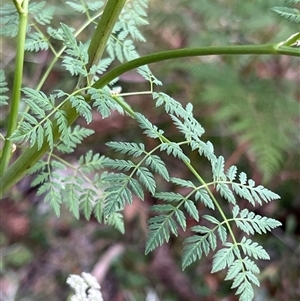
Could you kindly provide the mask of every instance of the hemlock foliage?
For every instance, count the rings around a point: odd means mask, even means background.
[[[281,16],[287,19],[292,22],[299,23],[300,21],[300,10],[294,7],[278,6],[274,7],[273,6],[272,10]],[[300,2],[299,0],[287,0],[284,2],[288,3],[299,4]]]
[[[166,133],[140,112],[132,110],[122,95],[113,89],[117,78],[99,90],[93,86],[116,60],[122,63],[140,57],[134,45],[145,40],[139,27],[147,24],[147,0],[133,0],[127,1],[107,41],[106,54],[97,64],[88,69],[89,58],[88,54],[89,42],[78,40],[79,34],[88,27],[93,27],[97,19],[102,15],[106,3],[102,1],[66,1],[67,5],[77,13],[85,14],[87,23],[76,29],[62,23],[52,22],[56,8],[43,1],[29,3],[29,17],[25,50],[33,52],[48,50],[53,54],[53,64],[60,64],[69,76],[79,76],[87,78],[87,86],[70,92],[55,89],[49,94],[42,92],[43,78],[37,89],[22,87],[23,100],[28,108],[20,113],[20,122],[9,140],[18,146],[47,150],[46,154],[30,168],[29,173],[37,174],[32,184],[59,216],[62,204],[72,212],[76,219],[82,214],[88,220],[93,214],[98,221],[116,227],[121,233],[125,231],[121,212],[127,204],[131,204],[135,195],[142,201],[146,193],[161,201],[151,209],[155,215],[148,220],[149,231],[145,250],[146,254],[168,241],[172,235],[178,236],[179,230],[188,231],[192,234],[184,240],[182,259],[183,269],[213,251],[212,274],[226,269],[226,280],[230,280],[241,301],[253,301],[254,294],[253,285],[259,285],[259,269],[254,260],[270,258],[263,247],[249,237],[255,233],[262,234],[281,225],[274,219],[258,215],[249,209],[240,209],[238,199],[249,201],[249,207],[256,207],[280,198],[277,194],[247,178],[247,174],[238,171],[236,165],[225,169],[225,158],[215,153],[213,143],[202,138],[205,131],[193,113],[193,106],[190,102],[184,106],[167,94],[154,92],[152,86],[162,84],[145,65],[136,70],[149,82],[154,106],[163,108],[181,136],[181,141],[171,141]],[[105,119],[115,111],[134,118],[143,134],[154,141],[152,150],[143,144],[132,141],[117,141],[107,142],[107,146],[118,154],[118,158],[109,158],[90,151],[80,157],[76,163],[69,164],[61,155],[71,153],[94,131],[78,126],[72,126],[66,110],[72,110],[89,124],[93,118],[93,108]],[[15,38],[18,31],[18,15],[16,7],[12,3],[3,5],[1,9],[2,24],[1,35]],[[188,179],[179,178],[169,172],[168,163],[162,153],[174,160],[182,161],[192,176]],[[194,157],[190,157],[191,152],[206,158],[211,170],[211,179],[204,179]],[[294,22],[299,22],[299,10],[275,7],[274,11]],[[4,71],[0,72],[0,106],[7,105],[7,86]],[[157,191],[162,180],[184,188],[185,193],[176,193],[172,191]],[[256,150],[270,157],[265,166],[277,165],[278,149]],[[253,117],[249,108],[249,115],[232,130],[238,132],[252,124]],[[224,116],[238,116],[240,108],[233,101],[226,109]],[[266,132],[251,138],[264,140],[270,120],[255,116],[257,123],[264,123]],[[202,215],[198,208],[201,204],[211,210],[211,215]],[[188,229],[187,217],[193,219],[197,225]],[[213,95],[214,91],[210,91],[210,100],[219,99],[221,95]],[[229,213],[223,206],[222,200],[228,201]],[[239,229],[245,236],[236,235],[235,227]],[[267,108],[260,102],[261,111]],[[67,167],[73,171],[66,173]],[[231,81],[235,75],[230,75]]]

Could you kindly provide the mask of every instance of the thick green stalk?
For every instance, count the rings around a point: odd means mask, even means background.
[[[223,46],[208,47],[194,48],[189,48],[167,51],[159,52],[144,56],[133,60],[123,64],[115,68],[103,76],[96,82],[93,85],[94,88],[100,88],[106,85],[116,78],[128,71],[135,69],[141,66],[162,61],[173,59],[197,56],[220,55],[279,55],[300,56],[300,48],[287,47],[283,46],[277,47],[277,44],[265,44],[263,45],[245,45]]]
[[[106,47],[106,43],[99,43],[99,41],[106,41],[108,40],[113,28],[116,23],[121,12],[127,0],[109,0],[105,8],[102,16],[98,24],[94,34],[91,41],[88,51],[89,58],[88,69],[95,64],[99,62],[103,54]]]
[[[109,0],[107,3],[102,16],[93,35],[88,51],[89,61],[87,65],[88,72],[92,66],[97,64],[101,59],[106,47],[107,42],[114,26],[115,25],[122,10],[127,0]],[[85,87],[88,83],[85,81],[88,79],[80,77],[78,84],[79,87]]]
[[[15,130],[17,126],[20,100],[21,94],[22,80],[23,74],[24,52],[25,45],[27,24],[28,18],[28,4],[29,0],[25,0],[21,3],[15,3],[17,9],[19,13],[19,26],[17,40],[17,49],[15,65],[14,80],[13,84],[12,95],[10,103],[8,123],[5,143],[2,151],[2,155],[0,163],[0,176],[6,171],[12,154],[12,147],[13,145],[11,141],[7,139],[12,135]]]
[[[292,47],[289,52],[286,46],[282,51],[278,45],[266,44],[268,45],[252,45],[208,47],[176,50],[160,52],[156,53],[133,60],[113,69],[99,79],[93,86],[95,88],[102,88],[115,78],[126,72],[144,65],[161,61],[178,58],[195,56],[218,55],[279,55],[284,54],[294,56],[300,56],[300,54],[294,51]],[[45,153],[49,149],[45,138],[43,146],[39,151],[36,146],[35,146],[26,150],[0,178],[1,187],[0,192],[0,197],[2,196],[26,174],[29,168],[35,164]],[[66,116],[70,125],[77,119],[78,115],[75,109],[71,107],[70,103],[67,103],[62,109],[66,111]],[[59,134],[56,126],[54,130],[56,142],[59,138]]]

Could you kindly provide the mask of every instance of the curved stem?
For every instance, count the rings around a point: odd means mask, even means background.
[[[8,138],[12,135],[15,130],[17,126],[19,107],[21,92],[23,72],[24,54],[26,35],[27,24],[28,18],[28,4],[29,0],[24,0],[22,3],[22,7],[19,2],[17,8],[19,15],[19,26],[17,40],[17,49],[15,66],[14,79],[12,91],[12,95],[10,103],[8,123],[6,137],[4,145],[1,159],[0,164],[0,175],[4,173],[8,167],[9,161],[11,157],[13,144]]]
[[[291,47],[269,44],[264,45],[245,45],[229,46],[207,47],[175,50],[160,52],[145,56],[120,65],[107,73],[94,83],[93,87],[98,89],[102,88],[117,77],[126,72],[144,65],[166,60],[185,57],[215,55],[281,55],[300,56],[300,53],[296,51]],[[45,138],[42,147],[38,150],[36,145],[26,150],[0,178],[0,198],[5,193],[26,174],[29,169],[42,157],[49,148],[49,147]],[[62,108],[66,113],[66,117],[70,125],[77,119],[78,114],[68,101]],[[60,137],[58,126],[54,126],[54,141],[58,141]]]
[[[124,73],[142,66],[162,61],[173,59],[190,57],[197,56],[220,55],[281,55],[283,54],[293,56],[300,56],[300,52],[299,48],[288,47],[284,46],[278,46],[278,44],[265,44],[261,45],[241,45],[225,46],[221,46],[194,48],[187,48],[168,51],[164,51],[155,53],[138,58],[123,64],[115,68],[107,73],[98,80],[93,85],[94,88],[100,88],[110,83],[110,82]]]

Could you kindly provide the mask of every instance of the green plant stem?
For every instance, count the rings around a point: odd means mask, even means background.
[[[102,16],[93,35],[91,42],[89,46],[88,51],[89,61],[86,67],[88,72],[92,66],[98,64],[101,59],[104,52],[109,38],[111,34],[113,28],[116,23],[121,12],[127,0],[109,0],[106,5]],[[78,87],[83,87],[87,85],[87,78],[80,77],[78,83]]]
[[[263,45],[245,45],[223,46],[208,47],[194,48],[189,48],[167,51],[159,52],[144,56],[133,60],[123,64],[115,68],[103,76],[96,82],[93,85],[94,88],[100,88],[108,84],[117,77],[118,77],[124,73],[142,66],[162,61],[173,59],[183,58],[197,56],[220,55],[283,55],[296,56],[300,57],[300,48],[287,47],[283,46],[278,47],[278,44],[265,44]]]
[[[13,87],[12,91],[12,95],[10,103],[8,123],[6,137],[3,149],[0,165],[0,176],[6,171],[12,154],[12,149],[13,145],[11,141],[6,138],[10,137],[15,130],[17,126],[20,99],[21,95],[22,80],[23,76],[24,53],[26,36],[27,23],[28,19],[28,4],[29,0],[24,0],[21,7],[19,3],[15,4],[19,13],[19,24],[17,40],[17,49],[15,67]]]
[[[44,75],[38,84],[36,90],[41,90],[42,87],[46,81],[53,68],[57,62],[58,60],[66,49],[66,46],[64,46],[57,52],[53,51],[54,57],[44,74]],[[74,35],[76,37],[87,27],[96,19],[101,15],[99,14],[97,14],[83,24],[76,32]]]
[[[279,54],[287,55],[291,56],[295,56],[300,57],[300,48],[298,47],[291,47],[283,45],[278,47],[278,51],[280,52]]]
[[[119,16],[127,0],[112,0],[108,1],[104,10],[103,15],[98,24],[94,34],[91,41],[88,51],[89,58],[89,62],[87,68],[88,69],[95,64],[99,62],[103,54],[107,44],[102,42],[108,40],[113,28],[116,23]]]
[[[113,69],[99,79],[93,86],[95,88],[101,89],[117,77],[126,72],[147,64],[178,58],[196,56],[219,55],[281,55],[300,56],[300,53],[295,52],[293,47],[285,47],[282,51],[278,44],[269,44],[265,45],[252,45],[208,47],[176,50],[160,52],[149,55],[133,60]],[[36,145],[26,150],[12,165],[5,173],[0,176],[0,197],[2,196],[25,175],[30,168],[32,166],[42,157],[49,148],[45,138],[43,145],[39,151]],[[77,119],[78,115],[75,109],[71,107],[69,102],[61,108],[66,112],[66,118],[68,119],[68,123],[71,124]],[[54,129],[54,141],[58,141],[60,137],[57,125]]]
[[[234,234],[225,214],[212,192],[208,187],[209,186],[203,179],[190,163],[187,161],[183,161],[184,163],[187,167],[201,184],[210,196],[219,212],[223,219],[226,224],[226,225],[234,243],[236,244],[236,240]],[[117,98],[115,98],[116,102],[132,117],[135,118],[135,112],[125,103]],[[171,143],[171,141],[164,136],[161,135],[160,138],[161,141],[167,143]],[[150,154],[155,151],[160,147],[158,146],[152,150],[152,151],[148,153]],[[144,159],[139,162],[139,166],[145,160],[147,156]],[[132,175],[135,171],[135,169],[132,173]]]

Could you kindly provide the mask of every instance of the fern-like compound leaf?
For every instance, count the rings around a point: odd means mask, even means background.
[[[178,223],[185,232],[186,226],[186,218],[184,214],[179,208],[174,206],[170,204],[161,204],[159,205],[155,205],[151,206],[151,210],[156,212],[159,213],[165,213],[163,214],[169,213],[169,217],[170,216],[174,215]]]
[[[40,160],[29,169],[28,174],[33,174],[43,170],[47,164],[44,160]],[[36,178],[37,178],[40,176],[38,175]],[[37,185],[33,185],[31,186],[35,186]],[[44,182],[43,180],[42,182]]]
[[[255,206],[255,203],[262,204],[262,201],[267,202],[281,198],[279,196],[279,195],[269,190],[261,185],[255,187],[255,182],[251,179],[247,180],[247,175],[243,172],[239,174],[239,183],[233,182],[236,178],[237,170],[235,166],[233,166],[226,171],[226,176],[229,180],[231,184],[232,190],[230,188],[226,183],[227,182],[220,179],[214,179],[217,183],[217,189],[223,197],[233,204],[235,204],[235,198],[232,191],[242,198],[246,200],[254,206]]]
[[[57,110],[55,113],[54,117],[56,122],[58,126],[59,131],[61,134],[61,139],[67,147],[71,146],[71,139],[69,135],[69,131],[68,122],[66,118],[66,114],[65,111],[61,110]]]
[[[180,116],[182,116],[184,115],[184,111],[181,104],[177,101],[168,95],[164,93],[161,93],[153,92],[153,99],[156,100],[156,105],[157,107],[163,105],[164,105],[165,110],[168,114],[172,115],[177,114]]]
[[[190,145],[191,145],[192,150],[198,150],[198,151],[201,157],[203,154],[210,162],[212,165],[213,167],[216,163],[217,159],[215,154],[214,153],[214,149],[213,144],[209,141],[205,142],[201,141],[195,142],[196,141],[191,141]]]
[[[80,157],[77,165],[71,167],[69,163],[67,170],[66,163],[62,160],[55,160],[39,161],[31,168],[30,173],[39,172],[38,176],[32,181],[32,186],[39,186],[37,194],[40,195],[45,194],[45,200],[50,202],[51,207],[53,208],[57,215],[59,215],[61,202],[66,205],[76,218],[80,218],[80,211],[83,210],[84,216],[89,218],[98,198],[95,188],[99,187],[99,180],[96,175],[92,181],[91,173],[104,167],[104,162],[106,158],[98,154],[94,154],[90,151],[85,155]]]
[[[236,200],[234,195],[232,191],[227,184],[222,183],[218,183],[216,187],[217,190],[224,199],[227,199],[230,203],[235,204],[236,204]]]
[[[107,225],[111,225],[112,226],[118,230],[123,234],[125,233],[125,228],[124,224],[123,215],[121,213],[117,212],[115,212],[106,217],[105,222]]]
[[[237,259],[229,266],[225,280],[232,280],[236,278],[239,273],[243,270],[243,265],[239,259]]]
[[[235,166],[231,166],[231,168],[230,166],[226,172],[226,175],[231,182],[233,182],[235,180],[237,173],[237,167]]]
[[[136,179],[132,178],[130,178],[128,184],[132,192],[138,197],[142,200],[144,200],[144,193],[143,189],[141,185]]]
[[[145,116],[140,113],[135,113],[136,119],[141,129],[144,129],[144,134],[151,138],[160,138],[162,134],[163,136],[163,131],[157,128],[157,126],[153,125]]]
[[[110,142],[106,143],[106,145],[118,152],[122,153],[123,154],[127,154],[131,156],[137,157],[143,155],[141,154],[145,153],[145,148],[144,144],[140,143],[139,144],[130,142],[118,142],[112,141],[114,142]]]
[[[70,6],[70,7],[76,11],[81,13],[85,13],[87,10],[87,9],[86,5],[81,4],[83,3],[78,3],[78,1],[66,1],[66,4]]]
[[[172,154],[176,159],[176,157],[183,161],[190,163],[190,159],[186,156],[181,148],[177,143],[173,142],[169,142],[167,143],[161,143],[160,146],[160,150],[163,151],[167,151],[165,152],[169,155]]]
[[[204,249],[203,245],[206,245],[206,248],[208,248],[208,244],[205,239],[202,238],[204,237],[194,235],[185,239],[184,244],[182,259],[182,268],[184,269],[191,264],[202,257],[203,252],[202,249]]]
[[[88,62],[88,58],[87,45],[85,45],[80,42],[78,43],[73,33],[74,29],[70,27],[65,24],[61,23],[61,29],[60,34],[64,43],[66,47],[66,54],[63,59],[62,65],[73,75],[81,75],[86,77],[88,74],[88,72],[85,66],[86,66]]]
[[[198,190],[197,190],[195,194],[195,197],[196,201],[200,201],[207,207],[213,209],[215,209],[215,206],[210,196],[206,190],[202,188]]]
[[[6,26],[0,26],[0,35],[13,38],[17,36],[18,32],[19,18],[15,5],[8,3],[2,3],[2,5],[0,11],[0,16],[1,16],[0,20],[0,24]]]
[[[138,177],[139,177],[140,181],[148,191],[149,191],[154,195],[156,188],[156,182],[155,182],[153,174],[150,172],[148,168],[144,167],[139,167],[136,172]]]
[[[77,220],[80,216],[80,210],[79,212],[80,205],[79,201],[81,196],[83,192],[84,187],[83,186],[84,182],[81,178],[76,176],[76,174],[72,174],[74,175],[65,178],[64,180],[65,184],[64,192],[64,202],[67,207]]]
[[[71,1],[66,1],[66,4],[70,6],[74,11],[82,13],[86,13],[88,10],[95,11],[100,9],[104,6],[104,2],[102,1],[90,1],[92,2],[86,1],[82,2],[82,1],[75,0]]]
[[[174,212],[176,209],[177,208],[170,204],[158,204],[160,205],[155,205],[151,206],[151,210],[157,213],[167,213]]]
[[[259,285],[257,274],[260,270],[251,259],[269,259],[268,253],[257,243],[244,237],[239,242],[231,226],[236,226],[247,234],[263,233],[279,226],[279,222],[255,214],[247,209],[240,210],[236,203],[236,195],[256,205],[279,197],[262,186],[258,186],[243,173],[238,174],[235,165],[224,171],[225,159],[214,154],[213,143],[201,141],[204,130],[193,114],[193,104],[183,105],[164,93],[152,93],[157,106],[163,106],[183,138],[180,142],[176,143],[163,136],[164,132],[143,115],[130,111],[147,137],[160,140],[159,146],[148,152],[143,144],[131,142],[110,142],[106,145],[121,154],[119,159],[111,159],[89,152],[79,158],[77,163],[66,163],[57,155],[52,153],[53,149],[63,153],[71,153],[92,131],[78,127],[70,128],[62,107],[67,100],[77,112],[89,123],[92,119],[91,105],[85,99],[90,99],[93,106],[104,118],[109,117],[114,109],[122,113],[129,107],[113,87],[118,78],[102,89],[89,88],[86,95],[77,93],[70,94],[60,91],[47,95],[41,91],[25,88],[23,92],[30,111],[22,113],[23,121],[11,139],[20,142],[28,142],[32,146],[36,144],[39,150],[44,142],[50,146],[49,157],[44,161],[39,161],[29,172],[40,172],[32,184],[38,187],[38,194],[45,194],[45,200],[50,202],[57,215],[62,203],[79,219],[81,211],[88,220],[93,213],[99,221],[113,226],[123,233],[124,229],[123,217],[120,211],[128,204],[132,203],[134,194],[143,201],[145,190],[161,201],[150,208],[159,215],[150,218],[146,253],[167,242],[172,234],[176,236],[179,228],[186,230],[188,217],[199,222],[201,216],[210,227],[201,225],[190,228],[195,233],[184,241],[182,266],[185,268],[211,251],[217,250],[218,239],[222,247],[214,254],[212,272],[228,269],[226,280],[231,280],[242,301],[249,301],[253,296],[252,284]],[[75,33],[74,29],[64,24],[57,29],[47,28],[47,33],[64,44],[64,53],[56,52],[38,26],[48,24],[53,14],[44,1],[30,3],[31,10],[26,47],[30,51],[46,50],[49,46],[54,53],[62,56],[62,65],[73,75],[81,75],[88,78],[88,87],[92,85],[111,65],[115,58],[122,62],[136,58],[138,54],[133,41],[144,39],[138,27],[147,24],[146,17],[147,0],[135,0],[127,1],[108,41],[107,50],[109,56],[87,70],[86,66],[88,61],[87,48],[88,43],[82,44],[75,37],[84,27],[101,15],[104,2],[90,0],[65,2],[75,11],[86,14],[88,21]],[[154,151],[163,151],[183,161],[196,179],[190,180],[170,177],[166,164]],[[207,158],[212,168],[212,181],[206,182],[198,172],[182,146],[190,148],[194,155],[198,154]],[[12,16],[1,12],[4,20],[0,23],[8,25],[6,34],[14,35],[14,29],[19,23],[14,9],[6,7],[5,11],[10,11]],[[156,192],[156,174],[158,179],[168,181],[180,187],[184,194],[173,192]],[[213,189],[233,207],[232,218],[227,218],[212,191]],[[136,70],[152,84],[161,84],[153,75],[147,65]],[[210,209],[219,211],[217,217],[210,215],[199,216],[198,201]],[[234,132],[240,134],[252,124],[253,118],[250,123],[243,123],[235,128]],[[0,74],[0,94],[6,92],[5,78]],[[101,169],[111,169],[118,172],[102,172]],[[58,132],[53,137],[53,129],[58,126]],[[3,97],[1,102],[6,105],[7,97]],[[54,141],[58,133],[61,141]],[[265,152],[267,156],[272,152],[272,148]],[[100,10],[94,15],[89,13],[96,10]],[[234,117],[241,116],[239,111]]]
[[[275,228],[280,226],[281,224],[280,222],[274,219],[260,216],[255,214],[247,209],[242,209],[244,210],[240,211],[238,206],[236,205],[233,210],[233,219],[237,226],[247,234],[252,234],[252,236],[255,232],[260,234],[265,233],[268,231],[270,231]],[[240,217],[237,216],[240,215]]]
[[[180,209],[176,208],[175,207],[174,213],[177,221],[181,228],[185,231],[186,229],[186,218],[184,214]]]
[[[100,9],[104,6],[104,2],[102,1],[87,1],[86,3],[89,10],[94,11],[96,11]]]
[[[96,203],[95,201],[97,198],[97,193],[94,189],[90,188],[86,188],[82,191],[81,195],[80,204],[80,211],[84,213],[83,214],[87,221],[88,220],[89,220],[93,211],[94,207]]]
[[[256,259],[260,259],[269,260],[270,258],[269,254],[266,252],[264,248],[257,243],[252,241],[251,239],[247,239],[246,237],[243,237],[240,243],[242,249],[245,255],[247,255]]]
[[[203,252],[207,256],[210,250],[215,250],[217,244],[216,237],[212,230],[204,226],[195,226],[190,229],[193,231],[199,233],[199,235],[194,235],[189,237],[185,239],[184,243],[182,259],[182,268],[184,269],[198,259],[201,259]]]
[[[144,163],[148,166],[155,172],[162,176],[167,182],[169,179],[169,174],[164,162],[163,161],[159,156],[155,155],[149,155]]]
[[[258,267],[255,262],[254,262],[247,256],[244,258],[243,258],[242,262],[244,265],[246,269],[247,270],[253,273],[254,274],[259,274],[260,271]],[[258,285],[259,287],[259,284]]]
[[[191,181],[179,178],[173,177],[170,178],[170,182],[171,182],[179,186],[183,187],[187,187],[195,189],[196,188],[194,184]]]
[[[192,122],[195,120],[192,120],[186,116],[184,117],[186,117],[184,121],[182,121],[177,117],[173,115],[170,115],[174,123],[180,132],[184,134],[186,140],[189,141],[193,138],[193,140],[194,138],[197,142],[201,136],[204,132],[203,128],[196,122]]]
[[[106,166],[113,169],[118,170],[124,171],[128,171],[131,169],[136,167],[136,166],[133,162],[129,160],[113,159],[107,159],[105,163],[105,167]]]
[[[5,76],[4,70],[0,69],[0,107],[8,104],[7,101],[10,98],[4,94],[10,90],[7,88],[7,84]]]
[[[110,116],[112,111],[115,110],[120,111],[118,112],[123,113],[123,108],[119,105],[118,105],[107,87],[107,89],[96,89],[92,88],[87,91],[91,95],[91,99],[94,100],[93,107],[96,107],[97,111],[101,114],[102,118],[106,118]]]
[[[45,196],[44,201],[49,203],[52,208],[57,216],[61,215],[60,214],[60,205],[62,202],[63,201],[62,196],[59,191],[59,190],[61,187],[58,183],[51,181],[50,180],[46,186],[46,184],[39,188],[37,192],[38,195],[45,194]]]
[[[33,186],[34,187],[44,183],[44,182],[49,180],[49,173],[47,172],[39,172],[38,176],[32,181],[31,186]],[[40,170],[43,170],[45,168],[46,162],[45,165],[41,166],[39,169]],[[35,173],[36,172],[35,169],[33,169],[32,168],[31,173]],[[36,170],[38,171],[38,169],[37,168]]]
[[[40,149],[43,143],[44,137],[44,129],[43,127],[35,117],[25,112],[21,114],[24,118],[23,122],[19,125],[18,129],[13,134],[10,138],[14,143],[19,144],[29,141],[30,147],[34,146],[36,143],[38,147],[38,149]],[[52,141],[54,139],[49,138],[49,141]]]
[[[130,178],[126,175],[122,173],[109,173],[102,177],[102,180],[109,186],[105,190],[105,203],[104,212],[105,216],[109,216],[115,213],[120,210],[124,209],[126,203],[131,204],[132,202],[132,194],[128,187],[128,183]]]
[[[104,168],[106,166],[105,164],[107,159],[103,156],[102,155],[101,157],[99,153],[93,154],[93,152],[91,150],[87,152],[85,156],[81,156],[78,161],[80,166],[81,170],[86,173],[91,173],[99,170]]]
[[[50,205],[58,217],[60,214],[60,205],[63,201],[63,195],[61,192],[66,188],[62,180],[61,175],[57,172],[55,168],[57,167],[65,169],[65,166],[61,166],[60,162],[53,160],[50,167],[46,163],[44,167],[46,172],[40,173],[36,181],[33,181],[32,185],[38,185],[43,184],[38,188],[37,195],[45,194],[45,199],[44,197],[45,202],[49,202]]]
[[[97,76],[103,74],[108,68],[111,64],[113,62],[112,59],[108,58],[103,58],[95,65],[91,66],[89,73],[93,75],[95,75],[94,78],[95,81],[98,80],[99,77]]]
[[[231,288],[239,287],[238,288],[235,294],[240,294],[240,300],[243,301],[249,301],[253,300],[254,295],[254,291],[252,285],[249,280],[249,277],[253,282],[253,277],[255,277],[253,274],[248,272],[249,273],[239,273],[235,279],[235,281]]]
[[[23,119],[19,124],[17,129],[10,138],[14,142],[20,144],[29,141],[31,147],[36,144],[37,144],[39,150],[41,148],[45,138],[46,138],[50,148],[52,150],[54,146],[53,131],[53,122],[50,118],[54,115],[55,122],[58,126],[58,129],[65,146],[71,147],[71,143],[69,133],[69,127],[65,111],[55,108],[55,99],[66,94],[61,92],[47,96],[44,92],[35,90],[30,88],[24,88],[22,90],[25,96],[24,100],[28,105],[30,109],[29,112],[22,112]]]
[[[76,108],[76,110],[79,114],[80,116],[84,117],[88,125],[92,120],[92,116],[91,107],[86,101],[85,98],[81,95],[71,95],[69,99],[71,103],[72,107]]]
[[[134,45],[133,40],[146,41],[137,27],[148,24],[144,17],[147,15],[145,9],[148,5],[141,5],[142,0],[134,0],[132,1],[128,1],[124,7],[112,31],[112,34],[108,41],[107,46],[107,51],[113,61],[116,58],[121,62],[132,60],[139,57]],[[150,75],[151,73],[149,69]]]
[[[300,23],[300,13],[299,9],[295,8],[283,7],[276,6],[271,9],[282,17],[287,19],[291,22],[298,23]]]
[[[69,143],[67,144],[66,145],[65,140],[61,139],[61,141],[56,145],[56,149],[60,152],[65,153],[72,153],[75,149],[78,144],[79,144],[86,138],[93,134],[94,132],[93,130],[84,128],[79,126],[80,125],[76,125],[73,129],[69,128],[68,127],[68,132],[67,136],[69,137]]]
[[[40,118],[44,118],[45,116],[45,111],[51,111],[53,108],[53,104],[49,98],[44,92],[35,90],[30,88],[23,88],[22,91],[25,95],[26,96],[24,99],[29,106],[32,112],[36,117]]]
[[[214,181],[221,181],[226,179],[224,171],[225,160],[223,156],[219,156],[215,162],[212,166]]]
[[[217,232],[222,243],[224,244],[227,240],[227,231],[225,227],[219,224],[217,230]]]
[[[50,23],[53,18],[54,12],[55,12],[55,8],[52,6],[44,7],[46,3],[45,1],[42,1],[38,4],[41,4],[38,9],[35,9],[31,10],[32,8],[30,7],[29,11],[30,11],[32,15],[33,15],[36,22],[42,25],[50,24]],[[37,5],[36,8],[38,7]],[[43,8],[42,6],[43,4]]]
[[[219,225],[220,225],[219,219],[218,221],[215,217],[208,215],[203,215],[202,217],[214,224]]]
[[[33,51],[37,52],[41,50],[48,50],[49,46],[48,42],[45,38],[43,34],[39,32],[35,32],[29,34],[25,44],[25,50],[34,52]]]
[[[182,195],[178,193],[172,192],[158,192],[160,193],[156,193],[155,196],[158,199],[163,200],[169,202],[178,202],[182,200],[184,200],[185,197]]]
[[[149,231],[147,239],[145,253],[147,254],[159,246],[161,246],[164,242],[168,242],[170,237],[170,232],[172,232],[175,236],[179,235],[177,233],[177,225],[175,221],[173,219],[171,214],[169,215],[161,215],[150,218],[148,222],[149,227]]]
[[[214,273],[224,269],[227,267],[229,267],[234,261],[234,249],[236,249],[238,247],[231,243],[226,242],[225,245],[227,247],[218,250],[216,254],[215,254],[213,258],[212,269],[212,273]]]
[[[104,217],[104,202],[100,201],[98,201],[93,208],[93,213],[99,223],[103,223]]]
[[[230,266],[227,273],[225,280],[233,280],[233,284],[232,284],[231,288],[237,288],[236,294],[240,294],[240,301],[245,301],[243,300],[249,301],[253,300],[254,295],[254,291],[252,285],[253,284],[259,286],[259,282],[256,274],[259,274],[259,269],[255,263],[247,257],[243,258],[239,258],[234,261]]]
[[[198,210],[193,201],[192,201],[188,199],[184,201],[184,207],[188,213],[194,220],[199,221],[199,214]]]

